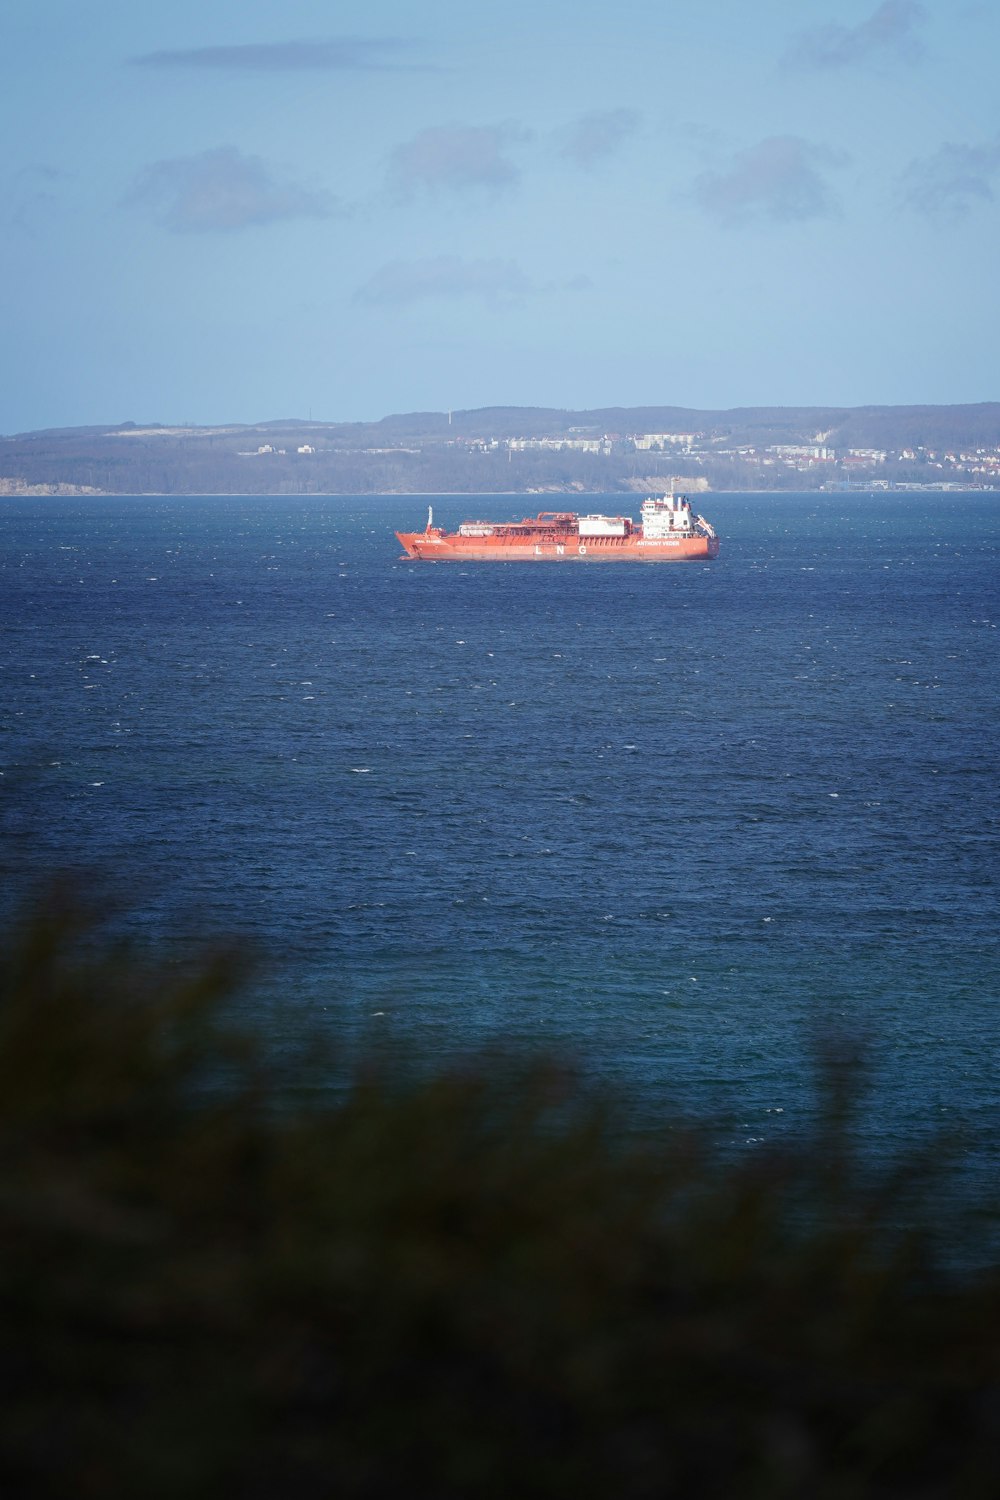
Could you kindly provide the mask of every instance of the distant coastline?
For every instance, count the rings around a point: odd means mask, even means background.
[[[642,407],[571,411],[527,407],[394,415],[367,424],[289,420],[253,424],[173,427],[129,422],[112,426],[55,429],[0,438],[0,496],[377,494],[434,495],[648,493],[673,487],[686,491],[839,492],[852,489],[907,490],[1000,490],[1000,402],[971,405],[841,408],[753,408],[712,412],[673,407]]]

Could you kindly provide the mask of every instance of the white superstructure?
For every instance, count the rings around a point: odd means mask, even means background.
[[[682,496],[665,495],[661,497],[648,497],[642,502],[641,515],[644,539],[655,540],[678,536],[690,536],[695,529],[689,500]]]

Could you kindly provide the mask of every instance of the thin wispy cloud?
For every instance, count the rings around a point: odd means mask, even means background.
[[[248,155],[229,145],[186,157],[158,161],[143,170],[125,199],[128,204],[147,207],[161,227],[176,233],[233,232],[278,221],[306,217],[323,218],[337,211],[336,202],[326,194],[316,193],[278,174],[257,156]]]
[[[796,136],[769,137],[734,155],[725,170],[700,174],[694,184],[694,196],[704,211],[724,225],[735,226],[763,219],[778,222],[801,221],[836,213],[837,203],[820,168],[844,164],[845,158],[828,148],[812,144]]]
[[[908,205],[929,219],[952,224],[966,217],[975,206],[996,201],[995,185],[1000,185],[1000,134],[994,140],[978,145],[946,143],[932,156],[913,161],[903,177],[903,196]]]
[[[507,153],[510,147],[531,138],[529,133],[512,124],[484,126],[449,124],[425,129],[394,150],[390,159],[388,177],[390,188],[397,194],[405,197],[419,191],[461,193],[477,190],[497,191],[512,186],[520,176],[520,170]]]
[[[456,256],[442,256],[410,261],[396,260],[383,265],[355,294],[354,301],[368,305],[409,303],[430,299],[457,299],[470,297],[489,303],[521,299],[537,290],[528,276],[514,260],[499,258],[465,260]]]
[[[228,44],[195,48],[153,51],[129,59],[134,66],[167,69],[195,69],[234,72],[296,72],[312,70],[337,71],[434,71],[433,67],[406,56],[416,45],[413,41],[400,38],[341,37],[322,39],[303,39],[264,43]]]
[[[922,53],[923,49],[917,32],[926,10],[919,0],[884,0],[868,19],[854,26],[833,22],[804,29],[796,35],[784,59],[788,65],[818,69],[845,68],[881,57],[914,62]]]
[[[625,107],[611,110],[587,112],[556,133],[560,156],[578,166],[589,169],[602,159],[614,154],[629,136],[633,135],[641,123],[641,115],[636,111]]]
[[[70,178],[67,172],[46,164],[30,164],[18,169],[2,186],[3,190],[0,196],[0,224],[20,233],[35,236],[63,195]]]
[[[457,256],[444,255],[424,259],[392,261],[380,267],[354,295],[355,303],[370,305],[400,305],[429,300],[450,300],[473,299],[495,307],[560,292],[586,291],[592,284],[587,276],[579,275],[557,282],[535,282],[513,259],[497,258],[464,259]]]

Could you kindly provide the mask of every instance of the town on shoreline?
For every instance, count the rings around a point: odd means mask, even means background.
[[[637,493],[674,487],[690,491],[841,491],[847,489],[1000,489],[1000,402],[961,406],[830,408],[758,408],[711,412],[661,406],[570,411],[523,407],[396,415],[365,424],[291,420],[213,426],[119,425],[55,429],[0,438],[0,494],[326,494]]]

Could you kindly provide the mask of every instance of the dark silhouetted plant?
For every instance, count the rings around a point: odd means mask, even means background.
[[[300,1059],[307,1089],[269,1064],[266,1039],[237,1033],[224,1019],[242,970],[231,954],[155,967],[96,934],[77,906],[57,901],[22,924],[3,961],[0,1016],[0,1480],[3,1496],[100,1500],[213,1497],[617,1497],[990,1500],[1000,1491],[999,1285],[995,1276],[948,1278],[936,1271],[929,1242],[906,1221],[893,1180],[872,1181],[852,1163],[841,1093],[819,1134],[795,1149],[736,1162],[719,1157],[701,1132],[675,1127],[655,1141],[631,1136],[611,1108],[560,1067],[492,1058],[427,1077],[367,1067],[324,1093],[322,1052]]]

